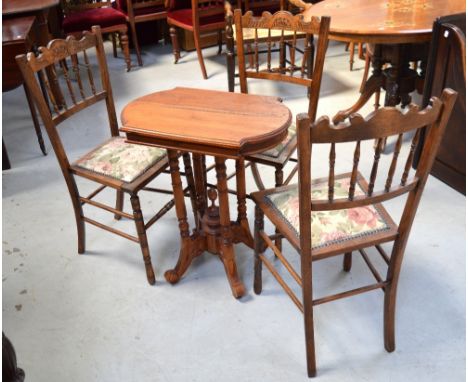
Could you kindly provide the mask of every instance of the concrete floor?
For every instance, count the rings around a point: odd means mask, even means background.
[[[23,90],[19,88],[3,95],[3,136],[14,168],[3,172],[3,273],[3,330],[15,345],[19,365],[26,371],[26,381],[307,381],[302,316],[269,273],[264,273],[264,293],[258,297],[252,290],[253,266],[252,251],[240,244],[236,247],[239,270],[248,292],[240,301],[232,298],[222,265],[213,255],[205,254],[196,260],[180,283],[174,287],[164,281],[163,272],[176,264],[179,236],[174,209],[149,231],[149,241],[158,284],[152,287],[147,284],[139,246],[87,225],[87,253],[78,257],[73,212],[66,188],[53,151],[46,158],[40,153],[25,102]],[[383,348],[383,294],[377,291],[319,306],[315,311],[316,347],[319,381],[465,381],[465,198],[432,176],[428,182],[408,245],[400,280],[397,315],[397,350],[390,355]],[[151,46],[144,50],[144,67],[125,72],[123,58],[113,59],[106,43],[117,112],[132,99],[147,93],[180,85],[225,90],[227,86],[224,56],[216,56],[216,48],[204,50],[209,80],[202,80],[195,52],[185,54],[178,65],[172,64],[171,46]],[[354,72],[349,71],[347,55],[341,45],[332,43],[327,54],[318,115],[331,114],[355,101],[364,63],[358,60]],[[76,116],[63,126],[64,139],[73,159],[107,137],[104,108]],[[363,284],[373,279],[357,257],[350,274],[341,271],[341,258],[316,263],[314,270],[316,297]],[[256,82],[250,92],[282,96],[295,113],[306,111],[307,98],[301,88]],[[143,211],[149,214],[166,201],[166,197],[150,195],[143,199]],[[285,246],[294,264],[299,265],[291,247]],[[109,214],[98,214],[98,219],[113,223]],[[163,176],[157,184],[169,187],[169,178]],[[133,230],[131,222],[116,223]],[[398,212],[397,205],[389,205],[390,212]],[[90,184],[80,182],[85,190],[91,190]],[[114,194],[108,193],[102,199],[112,200]],[[248,173],[248,186],[253,190],[252,179]],[[249,203],[249,217],[253,215],[253,206]]]

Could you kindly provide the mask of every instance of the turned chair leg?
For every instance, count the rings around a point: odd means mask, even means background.
[[[199,33],[193,33],[197,55],[199,63],[202,73],[204,79],[208,79],[206,70],[204,60],[202,53],[201,45],[200,41],[200,37]]]
[[[117,45],[115,33],[111,33],[110,36],[111,34],[111,40],[113,48],[113,54],[114,58],[117,58]]]
[[[134,21],[131,21],[130,24],[131,31],[132,35],[132,39],[134,47],[136,52],[138,64],[139,66],[143,66],[142,58],[141,57],[141,53],[136,30],[136,26]]]
[[[223,43],[222,34],[222,30],[218,30],[218,55],[222,53],[222,47]]]
[[[347,272],[348,272],[351,270],[352,264],[352,252],[348,252],[344,254],[343,261],[343,270]]]
[[[172,44],[174,57],[174,63],[177,64],[179,59],[180,59],[180,50],[178,42],[177,33],[175,27],[171,26],[169,30]]]
[[[277,167],[275,171],[275,186],[276,188],[282,186],[283,184],[283,171],[282,167]],[[279,250],[281,253],[282,249],[282,240],[281,238],[277,238],[276,240],[275,238],[275,245]],[[275,234],[279,234],[281,232],[277,229],[275,229]]]
[[[354,42],[350,42],[349,45],[349,52],[350,56],[349,57],[350,71],[354,70],[353,69],[354,59],[355,43]]]
[[[128,36],[126,31],[122,31],[124,32],[120,32],[120,41],[126,64],[128,73],[131,69],[131,60],[130,56],[129,47]]]
[[[78,244],[78,253],[82,255],[85,251],[85,225],[83,209],[81,204],[80,197],[76,183],[72,177],[67,176],[65,179],[72,201],[77,228]]]
[[[132,205],[136,228],[137,233],[142,253],[145,266],[148,283],[151,285],[155,285],[155,278],[154,271],[152,266],[148,243],[147,240],[146,230],[144,224],[142,212],[140,207],[140,203],[138,195],[133,194],[130,199]]]
[[[261,238],[260,233],[264,228],[264,216],[263,212],[260,207],[256,206],[255,209],[254,244],[254,292],[257,294],[261,294],[262,290],[262,262],[260,258],[260,254],[262,254],[264,250],[264,245],[262,237]]]
[[[124,192],[120,190],[117,190],[116,193],[116,202],[115,209],[122,212],[123,211],[124,197]],[[121,219],[121,215],[117,214],[114,214],[114,216],[115,220],[119,220]]]

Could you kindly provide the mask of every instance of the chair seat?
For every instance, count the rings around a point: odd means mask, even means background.
[[[347,209],[328,211],[311,211],[312,250],[315,250],[361,238],[369,238],[373,235],[385,232],[392,235],[396,234],[395,224],[381,204],[377,204]],[[260,205],[266,205],[271,207],[267,215],[270,219],[272,214],[278,216],[294,234],[298,239],[299,235],[299,200],[298,185],[296,184],[272,190],[254,193],[261,196],[253,199],[260,199]],[[350,180],[349,174],[336,176],[334,186],[334,199],[348,198]],[[311,190],[312,200],[328,200],[328,179],[313,180]],[[368,187],[360,181],[363,177],[359,175],[355,196],[364,195],[364,190]]]
[[[167,18],[175,21],[179,24],[187,25],[185,26],[189,27],[193,27],[192,13],[192,9],[178,9],[180,10],[168,11]],[[205,27],[211,24],[217,24],[225,22],[225,17],[224,13],[222,13],[213,15],[200,17],[199,23],[201,27]]]
[[[69,14],[69,15],[64,18],[62,26],[65,33],[80,32],[84,30],[90,30],[93,25],[98,25],[102,28],[105,28],[121,24],[126,24],[126,15],[119,10],[109,7],[101,8],[89,9]]]
[[[285,137],[283,141],[273,148],[261,153],[261,155],[277,158],[281,155],[288,146],[288,145],[291,141],[296,139],[296,125],[294,122],[288,129],[288,133],[286,137]]]
[[[125,182],[130,183],[144,173],[161,160],[166,158],[166,151],[165,149],[141,145],[126,143],[124,137],[115,137],[99,146],[76,161],[74,166],[87,170]]]
[[[243,28],[243,38],[244,42],[254,41],[255,37],[255,28]],[[257,31],[257,35],[259,42],[267,41],[268,37],[268,29],[258,28]],[[274,29],[270,30],[270,34],[271,38],[278,40],[281,38],[281,34],[282,30]],[[294,35],[294,31],[289,30],[285,30],[283,36],[287,39],[292,39]],[[305,38],[307,34],[299,32],[296,35],[297,38]],[[236,29],[234,24],[233,27],[233,38],[236,42]]]

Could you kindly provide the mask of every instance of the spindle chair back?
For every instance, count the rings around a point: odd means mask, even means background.
[[[384,107],[373,112],[365,119],[356,113],[347,121],[334,126],[327,117],[322,117],[314,123],[309,115],[303,114],[297,116],[298,135],[299,183],[254,193],[252,197],[256,203],[255,232],[255,271],[254,290],[258,295],[262,289],[262,264],[267,267],[304,315],[308,372],[309,378],[316,375],[313,314],[313,306],[377,289],[384,291],[384,341],[386,350],[390,352],[395,349],[395,310],[397,285],[404,252],[421,196],[457,95],[452,89],[445,89],[440,99],[433,97],[431,104],[422,110],[412,104],[406,113],[392,107]],[[343,269],[350,272],[353,251],[359,252],[375,279],[375,283],[332,295],[318,298],[313,296],[312,262],[344,253]],[[317,145],[330,145],[328,160],[328,177],[313,180],[312,153],[318,151]],[[271,248],[302,290],[302,301],[285,281],[264,253],[267,247]],[[337,175],[335,169],[338,146],[344,143],[354,146],[352,157],[347,162],[352,164],[350,172]],[[273,242],[279,236],[286,238],[300,255],[300,273],[295,269]],[[382,142],[389,136],[397,138],[388,168],[380,165]],[[382,203],[399,197],[404,206],[398,225],[394,222]],[[425,143],[420,161],[415,171],[411,169],[415,148],[424,126],[429,126],[428,138]],[[376,247],[376,254],[380,254],[388,267],[386,277],[381,276],[377,268],[371,261],[371,253],[365,250],[370,247]],[[279,233],[269,236],[264,230],[264,214],[273,223]],[[367,178],[359,170],[367,156],[372,164]],[[409,147],[405,147],[406,157],[400,158],[405,134],[413,134]],[[394,241],[390,257],[381,244]],[[379,141],[375,146],[365,141]]]
[[[85,223],[89,223],[140,244],[147,275],[148,282],[154,285],[155,279],[145,231],[174,205],[174,200],[170,201],[154,216],[145,224],[141,210],[138,194],[139,190],[156,191],[172,195],[171,191],[147,187],[147,184],[168,167],[166,151],[162,149],[125,143],[125,138],[119,136],[119,130],[100,28],[94,26],[91,31],[84,31],[80,41],[70,35],[66,40],[60,39],[52,40],[47,47],[40,47],[38,56],[32,53],[17,56],[16,60],[41,116],[67,185],[73,205],[78,234],[78,253],[85,253]],[[83,156],[73,162],[69,158],[58,126],[74,115],[98,103],[105,103],[110,133],[110,139],[93,149]],[[124,217],[135,221],[137,235],[132,235],[87,217],[82,209],[85,204],[113,213],[116,219]],[[100,184],[100,187],[87,196],[80,196],[75,177],[81,177]],[[93,199],[107,187],[117,190],[115,208]],[[130,193],[133,215],[123,211],[123,193]],[[57,101],[58,96],[64,101],[60,105]],[[54,75],[51,77],[46,75],[46,70]],[[191,174],[191,168],[185,171]],[[51,84],[55,85],[53,92]]]

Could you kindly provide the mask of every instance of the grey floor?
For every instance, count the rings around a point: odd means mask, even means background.
[[[179,237],[174,209],[149,231],[149,241],[158,284],[152,287],[147,284],[140,252],[137,245],[92,227],[87,227],[87,253],[78,257],[73,213],[68,194],[53,151],[46,158],[40,153],[31,124],[23,92],[21,88],[3,95],[3,136],[14,168],[3,172],[3,273],[3,330],[16,346],[19,365],[25,370],[28,381],[307,381],[302,316],[271,276],[265,273],[263,294],[257,297],[252,290],[252,251],[240,244],[236,247],[239,270],[248,294],[238,301],[232,298],[221,263],[213,255],[205,254],[196,260],[180,283],[174,287],[164,281],[163,272],[176,263]],[[378,291],[319,306],[315,310],[316,346],[319,381],[465,381],[465,198],[432,176],[428,182],[408,245],[400,280],[397,315],[397,350],[390,354],[383,347],[383,294]],[[151,46],[144,50],[144,66],[125,73],[123,57],[114,60],[106,43],[117,112],[133,98],[154,91],[180,86],[227,90],[224,56],[216,56],[216,47],[204,51],[210,80],[203,81],[194,52],[184,54],[178,66],[172,64],[171,46]],[[341,44],[331,44],[326,61],[318,115],[331,114],[355,101],[362,75],[363,61],[357,61],[353,72],[349,71],[347,54]],[[74,158],[107,137],[104,110],[99,108],[73,118],[63,129],[64,141]],[[315,294],[319,296],[372,281],[362,262],[357,257],[350,274],[341,271],[341,259],[335,257],[314,266]],[[306,111],[307,100],[302,88],[255,82],[250,92],[282,96],[294,112]],[[165,197],[150,195],[144,198],[144,209],[148,214],[166,201]],[[133,229],[129,222],[113,223],[109,214],[98,214],[99,219]],[[294,264],[299,262],[291,247],[285,246]],[[169,178],[164,176],[157,183],[169,187]],[[389,205],[390,212],[398,211],[398,205]],[[252,179],[248,173],[247,183],[253,191]],[[91,190],[89,183],[79,183],[86,190]],[[272,182],[273,176],[265,170],[266,177]],[[113,193],[102,197],[111,201]],[[249,217],[254,207],[249,203]]]

